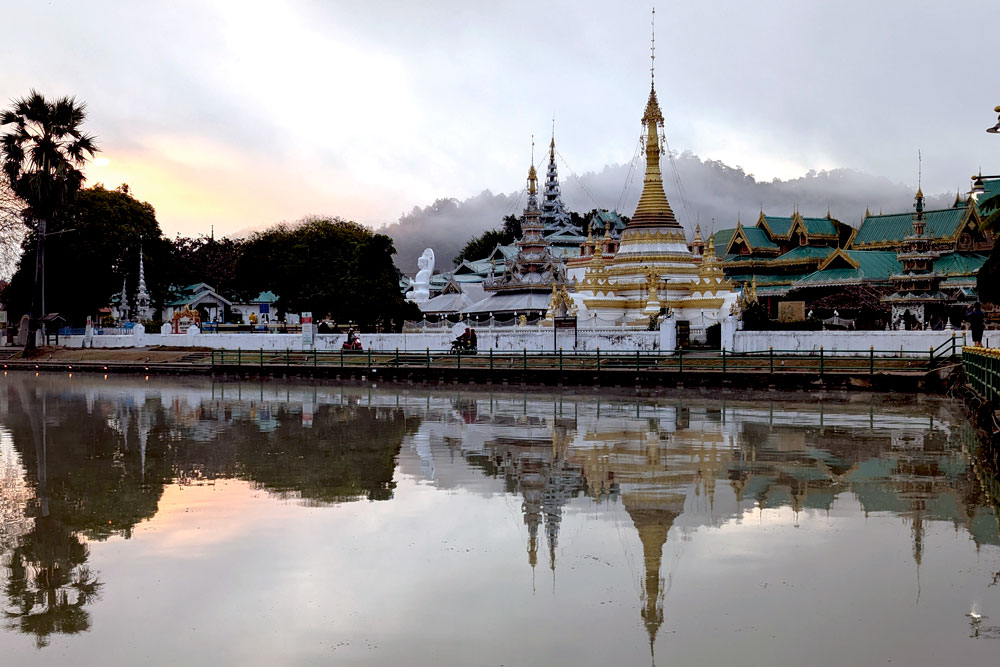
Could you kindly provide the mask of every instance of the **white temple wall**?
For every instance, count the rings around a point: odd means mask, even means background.
[[[732,352],[767,352],[769,348],[785,352],[818,353],[821,345],[826,355],[866,354],[871,345],[879,356],[926,353],[951,339],[952,331],[734,331],[731,346],[725,345]],[[153,346],[188,347],[252,351],[312,350],[303,346],[301,334],[161,334],[147,333],[143,335],[94,335],[92,341],[93,348],[124,348]],[[578,329],[576,351],[609,351],[660,350],[665,341],[675,340],[663,332],[616,328]],[[491,329],[477,328],[479,351],[484,352],[492,348],[499,352],[517,352],[526,349],[530,352],[550,351],[554,349],[552,328],[536,327]],[[360,334],[364,349],[416,352],[428,349],[440,351],[449,349],[454,336],[450,331],[395,334]],[[347,334],[316,334],[316,350],[339,350]],[[573,329],[557,331],[555,349],[573,350]],[[60,336],[60,343],[69,348],[84,347],[84,335]],[[990,347],[1000,347],[1000,330],[987,330],[983,342]],[[961,346],[963,333],[967,343],[971,344],[971,333],[955,330],[956,345]],[[691,322],[692,339],[696,337],[697,323]]]
[[[263,351],[304,350],[301,334],[162,334],[93,336],[92,346],[96,348],[126,348],[151,346],[186,347],[198,347],[227,350]],[[552,328],[537,327],[492,329],[476,328],[479,351],[488,351],[491,347],[498,351],[521,351],[526,349],[530,352],[550,351],[561,347],[566,351],[574,350],[574,335],[571,329],[558,330],[554,340]],[[576,349],[582,351],[626,351],[658,349],[660,332],[615,328],[578,330]],[[359,334],[364,349],[388,351],[417,352],[429,349],[438,351],[450,349],[455,334],[448,330],[439,332],[409,333]],[[316,334],[316,350],[339,350],[347,334]],[[65,347],[78,348],[84,346],[84,335],[60,336],[60,341]]]
[[[968,344],[972,342],[971,332],[951,331],[735,331],[733,352],[767,352],[771,347],[776,350],[818,354],[821,346],[825,354],[838,355],[863,354],[868,353],[870,348],[874,348],[876,356],[885,356],[926,353],[951,340],[952,334],[956,336],[956,346],[961,346],[963,333]],[[1000,331],[985,331],[984,343],[991,347],[1000,346]]]

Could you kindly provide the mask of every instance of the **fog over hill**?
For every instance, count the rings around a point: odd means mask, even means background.
[[[912,212],[915,184],[904,184],[856,170],[843,168],[806,174],[791,180],[758,181],[739,167],[731,167],[714,160],[703,160],[691,153],[683,153],[671,161],[663,160],[664,186],[673,210],[690,235],[699,220],[706,239],[711,230],[736,226],[738,216],[746,223],[754,224],[761,208],[770,215],[788,216],[797,208],[805,216],[823,216],[829,211],[833,217],[854,226],[859,226],[867,206],[872,212]],[[524,206],[524,191],[507,194],[495,194],[485,191],[465,200],[441,199],[426,207],[415,207],[396,221],[377,230],[392,237],[397,250],[396,265],[405,273],[412,275],[416,270],[416,260],[425,247],[434,248],[438,272],[450,269],[454,258],[469,239],[487,229],[497,227],[505,214],[521,212]],[[582,212],[597,208],[617,209],[629,216],[633,212],[641,192],[644,165],[640,162],[633,172],[628,165],[610,165],[599,171],[575,176],[563,163],[559,164],[563,199],[569,209]],[[928,196],[928,208],[946,207],[953,203],[955,192]],[[956,185],[964,188],[966,175],[956,173]],[[538,172],[544,177],[544,162]]]

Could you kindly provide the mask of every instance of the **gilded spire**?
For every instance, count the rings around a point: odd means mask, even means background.
[[[663,116],[658,103],[653,77],[654,72],[653,65],[655,61],[655,32],[651,44],[651,87],[648,100],[641,120],[646,130],[646,167],[643,188],[636,210],[628,227],[680,227],[665,195],[660,167],[660,159],[661,149],[659,133],[663,125]]]

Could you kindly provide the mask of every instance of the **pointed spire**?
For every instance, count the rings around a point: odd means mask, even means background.
[[[629,228],[654,226],[681,229],[668,202],[664,191],[660,166],[660,157],[662,150],[659,136],[664,120],[657,99],[654,82],[655,46],[655,30],[651,42],[651,86],[648,100],[641,120],[646,132],[646,167],[642,194],[631,221],[628,225]],[[652,17],[655,23],[655,7]]]
[[[571,216],[566,210],[561,197],[555,154],[554,129],[555,118],[553,115],[552,124],[552,135],[549,148],[549,161],[542,201],[541,220],[548,233],[571,227]],[[574,226],[571,231],[578,232]]]
[[[526,213],[530,210],[537,211],[537,173],[534,164],[534,138],[532,134],[531,149],[531,163],[529,169],[527,180],[528,198]]]

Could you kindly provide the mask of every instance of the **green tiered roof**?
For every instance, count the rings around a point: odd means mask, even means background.
[[[718,257],[724,257],[727,253],[728,247],[736,230],[735,228],[730,228],[728,229],[724,229],[714,232],[714,238],[715,252]]]
[[[740,225],[734,232],[729,244],[726,249],[727,251],[733,244],[739,234],[742,234],[751,250],[778,250],[778,245],[773,242],[765,230],[759,227],[745,227]],[[736,254],[726,252],[723,254]]]
[[[989,179],[983,181],[984,192],[977,197],[976,202],[977,212],[981,212],[981,204],[991,197],[1000,194],[1000,179]]]
[[[867,216],[858,230],[852,242],[852,247],[865,246],[898,245],[904,238],[913,234],[913,215],[908,213],[891,214]],[[954,237],[967,216],[971,214],[969,208],[949,208],[924,212],[926,223],[926,233],[936,239],[944,239]]]
[[[933,267],[935,273],[948,276],[969,276],[977,273],[988,257],[977,253],[959,251],[947,254],[935,259]]]
[[[802,220],[808,235],[825,236],[837,236],[837,228],[831,219],[826,217],[803,217]]]
[[[902,265],[897,258],[897,253],[888,251],[839,250],[824,263],[820,269],[800,279],[793,287],[809,287],[866,281],[888,281],[889,277],[902,272]]]
[[[816,259],[823,259],[829,256],[836,249],[828,246],[798,246],[774,259],[775,262],[784,261],[794,261]]]
[[[767,216],[761,215],[762,220],[757,225],[765,224],[771,232],[773,236],[787,238],[791,230],[793,218],[789,217],[781,217]]]

